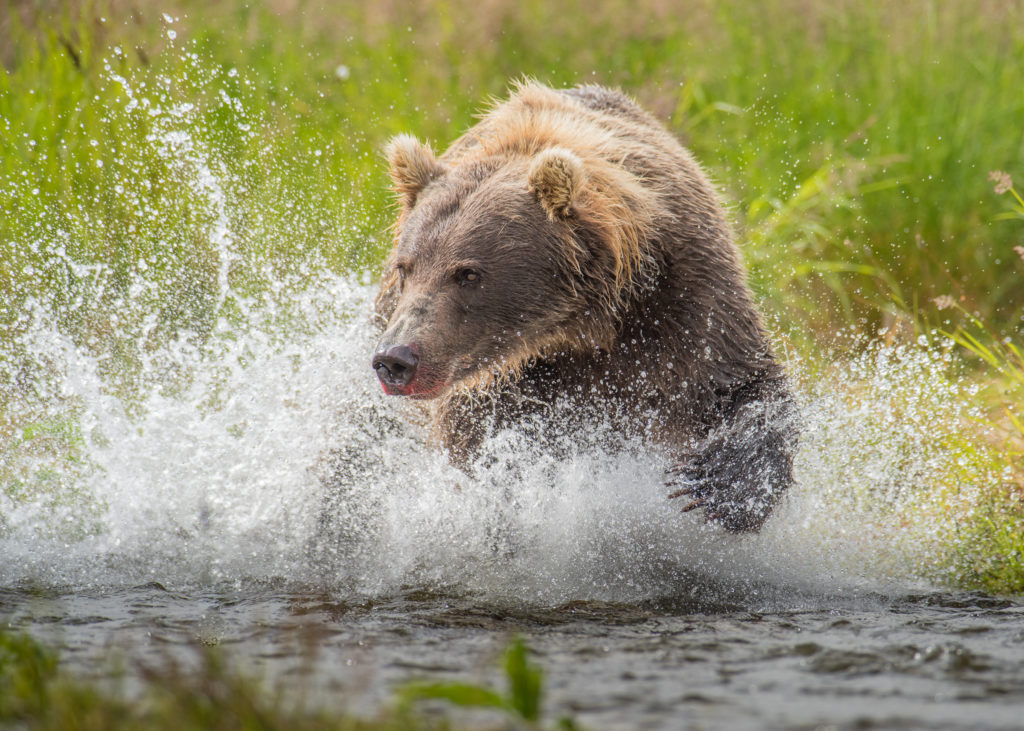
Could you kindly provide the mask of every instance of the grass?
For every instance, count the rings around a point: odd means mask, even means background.
[[[189,248],[190,209],[174,194],[175,172],[143,142],[152,127],[125,115],[121,85],[101,81],[108,60],[114,73],[139,80],[176,79],[169,96],[205,106],[196,112],[196,131],[257,197],[302,192],[303,219],[323,222],[306,230],[305,241],[334,267],[373,264],[385,246],[389,209],[378,151],[390,134],[410,130],[442,147],[468,126],[484,98],[503,94],[509,80],[526,74],[557,85],[591,81],[622,86],[669,123],[711,170],[733,203],[756,286],[771,308],[783,313],[798,307],[800,324],[820,335],[852,321],[871,329],[947,292],[999,329],[1020,327],[1024,297],[1018,284],[1024,265],[1012,255],[1020,233],[988,193],[988,171],[999,168],[1022,176],[1024,99],[1017,92],[1024,65],[1024,7],[1016,3],[977,8],[953,3],[815,3],[793,0],[751,4],[694,2],[683,15],[651,0],[641,6],[616,0],[597,8],[497,2],[485,12],[457,0],[412,6],[347,4],[329,9],[308,1],[280,14],[261,5],[83,3],[71,12],[10,8],[3,24],[12,40],[1,77],[4,158],[0,171],[12,215],[0,227],[6,247],[36,230],[41,216],[75,228],[76,261],[104,258],[123,276],[162,242]],[[194,297],[166,317],[209,321],[211,276],[192,265]],[[147,180],[162,217],[138,222],[138,209],[114,187]],[[251,129],[240,131],[238,109],[218,102],[220,88],[239,100]],[[2,291],[15,291],[24,269],[7,266],[0,280]],[[289,247],[258,253],[280,263],[295,258]],[[163,14],[175,17],[176,42],[168,39]],[[188,40],[199,62],[177,52]],[[162,257],[169,279],[177,258]],[[84,225],[85,210],[98,219]]]
[[[506,650],[503,663],[508,689],[503,693],[475,684],[453,683],[411,683],[401,690],[401,708],[423,700],[444,700],[460,707],[498,709],[534,728],[541,722],[541,705],[543,697],[543,671],[529,662],[527,647],[521,639],[515,639]],[[559,728],[571,729],[577,727],[569,717],[559,720]]]
[[[152,361],[170,341],[201,349],[217,341],[220,321],[240,321],[270,290],[308,287],[318,271],[374,271],[388,245],[391,204],[379,151],[389,135],[408,130],[442,148],[469,125],[484,99],[503,94],[510,80],[526,75],[558,86],[589,81],[620,86],[665,120],[707,166],[728,200],[754,284],[769,317],[798,351],[810,354],[850,329],[887,342],[912,342],[923,334],[934,349],[957,348],[948,378],[977,381],[978,392],[959,396],[985,413],[945,443],[952,455],[931,509],[956,513],[967,483],[983,492],[949,538],[954,583],[996,591],[1024,592],[1020,356],[1024,308],[1023,203],[1012,184],[1002,197],[993,191],[993,169],[1024,180],[1024,94],[1024,4],[770,0],[758,4],[693,0],[683,13],[658,0],[561,3],[447,0],[424,3],[134,3],[6,3],[0,19],[0,198],[5,215],[0,217],[0,375],[6,403],[0,410],[4,455],[56,455],[45,468],[3,477],[7,494],[68,493],[60,478],[84,469],[73,401],[46,389],[47,370],[27,354],[23,339],[44,312],[70,347],[98,357],[104,387],[130,405],[153,388],[173,392],[189,375],[153,380]]]
[[[541,729],[542,673],[527,659],[527,649],[521,640],[514,641],[505,652],[504,670],[509,689],[505,695],[486,686],[469,684],[418,684],[401,688],[393,708],[368,719],[339,711],[312,710],[228,665],[222,655],[213,648],[199,648],[198,669],[187,670],[169,662],[163,667],[138,667],[139,685],[131,697],[118,688],[104,690],[62,671],[57,655],[27,635],[0,629],[0,727],[66,731],[116,731],[120,729],[172,729],[176,731],[231,729],[270,731],[275,729],[357,731],[421,731],[460,728],[442,714],[417,712],[413,705],[425,699],[443,699],[461,707],[497,709],[517,723],[516,728]],[[558,728],[577,728],[569,718],[558,721]],[[508,728],[504,725],[490,724],[489,728]]]

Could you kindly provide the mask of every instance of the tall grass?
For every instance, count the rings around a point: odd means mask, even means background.
[[[200,98],[208,84],[171,48],[189,40],[207,70],[240,70],[231,89],[262,126],[255,139],[239,134],[228,109],[210,109],[207,133],[243,158],[270,142],[269,169],[279,164],[322,210],[340,212],[323,239],[354,227],[364,239],[387,225],[387,201],[378,152],[389,134],[410,130],[443,146],[468,126],[483,99],[503,93],[509,80],[526,74],[557,85],[591,81],[622,86],[669,123],[706,163],[731,200],[757,288],[773,309],[792,314],[819,334],[854,321],[872,329],[940,294],[953,293],[997,329],[1019,328],[1024,311],[1023,264],[1011,254],[1020,232],[988,194],[987,171],[997,168],[1024,175],[1024,97],[1018,91],[1024,68],[1024,3],[815,3],[804,0],[676,4],[614,0],[602,4],[518,2],[345,3],[217,4],[178,0],[172,3],[80,3],[67,13],[10,7],[2,25],[10,41],[0,78],[5,216],[0,228],[6,247],[40,217],[62,211],[79,220],[84,208],[107,224],[89,255],[126,259],[146,243],[113,191],[113,180],[131,166],[142,179],[161,181],[138,141],[149,130],[121,126],[117,85],[99,83],[107,59],[117,74],[176,78],[182,98]],[[335,266],[346,266],[368,249],[350,246],[328,251]],[[176,17],[176,45],[164,33],[163,13]],[[0,285],[7,292],[21,273],[5,266]],[[367,260],[381,251],[380,237]]]

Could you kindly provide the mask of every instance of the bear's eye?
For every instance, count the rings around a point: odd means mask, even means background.
[[[456,279],[460,286],[472,286],[478,284],[480,280],[480,274],[475,270],[468,268],[462,268],[456,274]]]
[[[395,265],[395,271],[397,275],[399,284],[400,286],[404,285],[405,280],[406,276],[406,271],[404,265]]]

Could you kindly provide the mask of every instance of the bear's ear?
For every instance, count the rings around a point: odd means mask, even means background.
[[[531,164],[528,175],[529,189],[538,199],[551,220],[568,218],[573,212],[573,205],[585,177],[583,163],[577,155],[564,148],[554,147],[545,150],[538,154]]]
[[[403,197],[405,204],[411,208],[420,192],[431,182],[444,174],[445,168],[436,158],[430,148],[422,144],[414,136],[403,134],[393,138],[386,147],[386,153],[395,190]]]

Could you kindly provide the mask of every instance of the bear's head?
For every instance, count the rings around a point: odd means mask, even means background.
[[[533,152],[472,155],[448,164],[410,136],[399,136],[387,148],[391,174],[401,202],[394,247],[384,275],[377,309],[388,321],[371,362],[386,393],[432,399],[457,383],[506,376],[545,353],[584,348],[610,347],[623,298],[637,279],[645,207],[636,180],[600,160],[587,161],[563,146],[548,146]]]

